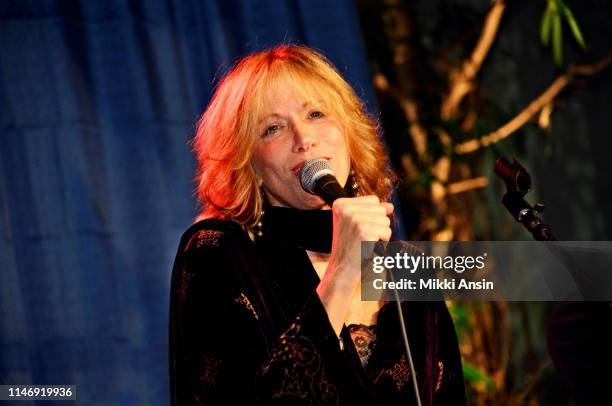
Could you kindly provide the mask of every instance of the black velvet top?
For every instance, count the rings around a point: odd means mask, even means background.
[[[346,327],[341,331],[342,346],[315,291],[319,279],[305,251],[329,252],[331,248],[332,222],[330,211],[303,211],[286,208],[268,207],[263,218],[262,235],[254,243],[236,222],[210,219],[198,222],[187,230],[181,240],[172,274],[170,318],[170,370],[172,405],[282,404],[323,405],[415,405],[413,389],[403,346],[396,305],[392,303],[385,304],[377,314],[376,338],[366,366],[362,364]],[[465,404],[465,398],[459,351],[452,322],[443,301],[426,303],[402,303],[423,404]]]

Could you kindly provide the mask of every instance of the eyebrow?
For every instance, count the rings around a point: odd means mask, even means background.
[[[280,118],[284,117],[280,114],[278,113],[272,113],[262,117],[259,121],[260,123],[268,119],[273,118]],[[304,102],[301,107],[303,109],[307,108],[310,104],[309,102]],[[323,100],[317,100],[317,103],[322,103],[325,101]]]

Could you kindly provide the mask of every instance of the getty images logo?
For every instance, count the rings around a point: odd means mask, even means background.
[[[373,258],[372,271],[375,273],[382,273],[385,269],[390,270],[405,270],[413,274],[418,270],[452,270],[459,274],[467,270],[477,269],[480,270],[484,268],[487,256],[486,252],[478,256],[451,256],[453,255],[441,256],[426,255],[423,253],[416,255],[404,252],[389,256],[376,256]]]

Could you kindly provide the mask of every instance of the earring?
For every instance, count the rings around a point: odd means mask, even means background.
[[[256,237],[262,237],[263,235],[262,228],[262,224],[261,215],[262,217],[264,213],[263,209],[261,212],[260,219],[256,225],[254,226],[253,230]]]
[[[360,187],[357,178],[355,171],[351,168],[349,173],[349,177],[347,183],[349,187],[349,193],[352,197],[357,196]]]
[[[258,221],[254,227],[253,228],[253,232],[257,238],[263,236],[262,225],[262,219],[265,212],[264,208],[263,210],[265,199],[266,199],[265,194],[263,187],[260,187],[261,201],[261,207],[260,212],[258,217]]]

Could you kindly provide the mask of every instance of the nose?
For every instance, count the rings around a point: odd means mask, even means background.
[[[305,152],[309,150],[309,149],[318,145],[318,137],[315,131],[311,128],[305,123],[300,123],[298,122],[293,124],[294,144],[293,148],[293,152]]]

